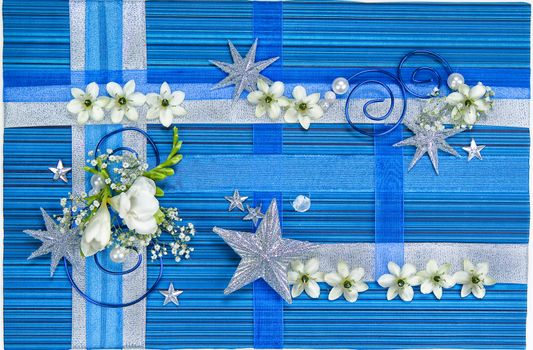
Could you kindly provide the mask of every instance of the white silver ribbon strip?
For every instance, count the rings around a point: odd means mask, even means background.
[[[463,270],[463,260],[468,259],[475,263],[488,262],[490,267],[489,274],[500,283],[527,284],[528,244],[492,244],[448,243],[404,243],[404,261],[415,265],[419,271],[424,269],[428,260],[434,259],[441,264],[450,263],[454,272]],[[309,256],[319,258],[321,271],[335,271],[338,261],[344,261],[352,267],[360,266],[365,269],[365,281],[374,281],[375,263],[375,245],[371,243],[348,243],[346,244],[324,244],[314,253]]]
[[[69,0],[69,9],[70,31],[70,68],[74,71],[83,71],[85,68],[85,32],[85,17],[86,5],[85,1],[75,0]]]
[[[124,0],[122,10],[123,23],[122,46],[122,64],[123,70],[144,70],[147,66],[146,39],[145,1],[133,0]]]
[[[244,100],[240,100],[234,103],[229,100],[186,100],[182,105],[189,111],[184,117],[174,118],[174,122],[178,124],[196,123],[201,124],[237,124],[260,123],[283,123],[283,118],[273,121],[266,117],[260,118],[255,117],[253,107]],[[74,117],[67,112],[65,102],[7,102],[4,107],[5,115],[5,127],[28,127],[74,125],[76,121]],[[479,120],[478,125],[487,125],[529,128],[529,100],[523,99],[501,99],[496,101],[495,106],[486,120]],[[337,100],[327,111],[322,118],[313,123],[345,123],[344,110],[345,100]],[[425,102],[417,99],[409,99],[408,108],[405,118],[414,118],[421,110]],[[139,110],[140,118],[137,124],[159,124],[159,119],[149,120],[145,119],[147,109],[145,105]],[[351,120],[358,123],[375,123],[365,117],[360,114]],[[356,104],[360,105],[369,100],[356,100]],[[106,117],[105,123],[110,123],[110,118]],[[394,114],[390,117],[394,120]],[[401,100],[396,102],[401,104]]]

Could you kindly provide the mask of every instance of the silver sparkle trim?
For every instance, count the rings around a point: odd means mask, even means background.
[[[261,204],[259,204],[256,208],[252,208],[252,207],[248,205],[247,207],[248,213],[244,218],[243,216],[243,220],[251,220],[255,226],[256,224],[257,226],[258,221],[263,218],[264,218],[264,214],[261,211]]]
[[[258,39],[256,39],[246,55],[244,60],[231,41],[228,40],[231,55],[233,60],[233,64],[212,60],[209,61],[228,74],[228,76],[215,85],[212,89],[217,89],[231,85],[235,85],[233,97],[234,102],[239,99],[240,95],[244,90],[248,91],[252,91],[256,90],[257,82],[259,78],[270,84],[273,82],[259,73],[280,58],[278,57],[271,58],[263,61],[255,62],[255,58]]]
[[[146,26],[145,1],[124,0],[123,2],[122,9],[123,26],[122,31],[122,64],[123,70],[139,70],[146,69],[147,65],[146,40]]]
[[[292,300],[287,279],[288,263],[293,260],[309,253],[318,248],[318,245],[307,242],[281,238],[282,234],[276,200],[273,199],[255,234],[246,232],[236,231],[214,227],[213,229],[242,259],[224,293],[229,294],[256,280],[262,278],[271,287],[289,304]]]
[[[469,147],[463,147],[461,148],[467,152],[468,152],[468,161],[469,161],[475,157],[481,160],[483,159],[480,153],[485,147],[485,145],[477,145],[475,139],[471,139],[471,142]]]
[[[56,181],[60,179],[64,182],[68,184],[67,173],[71,171],[71,167],[64,167],[62,160],[58,160],[56,167],[49,167],[48,169],[54,174],[53,179]]]
[[[249,198],[244,196],[240,196],[239,191],[235,190],[232,196],[227,196],[223,197],[230,203],[228,210],[228,211],[232,211],[234,208],[238,208],[239,210],[244,211],[244,209],[243,202],[247,200]]]
[[[78,228],[70,229],[65,229],[63,233],[58,224],[47,214],[45,210],[41,208],[41,212],[46,226],[46,230],[24,230],[23,232],[42,242],[42,245],[28,257],[28,260],[51,253],[50,270],[50,276],[52,277],[57,266],[60,260],[64,257],[70,262],[74,269],[80,270],[82,258],[80,250],[80,244],[81,238]]]
[[[70,37],[70,68],[74,71],[83,71],[85,68],[85,59],[86,49],[85,36],[86,32],[85,28],[86,6],[86,2],[78,0],[69,0]]]
[[[410,164],[408,170],[411,170],[417,162],[421,159],[424,154],[428,154],[437,175],[438,175],[439,171],[438,149],[459,157],[458,153],[444,140],[447,138],[457,134],[463,131],[463,129],[447,129],[440,131],[435,131],[427,130],[412,121],[405,122],[405,124],[415,135],[393,145],[394,147],[411,146],[416,146],[416,151]]]
[[[179,302],[177,297],[183,293],[183,291],[174,289],[173,283],[170,283],[168,290],[160,290],[160,292],[165,298],[163,304],[164,305],[166,305],[171,302],[177,306],[179,306]]]

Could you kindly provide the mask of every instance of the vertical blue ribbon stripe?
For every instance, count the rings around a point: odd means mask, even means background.
[[[402,133],[403,127],[397,127],[393,131],[378,137],[374,137],[375,167],[375,270],[376,281],[383,274],[388,272],[387,265],[390,260],[402,266],[403,262],[404,246],[404,212],[403,181],[403,147],[392,147],[393,144],[402,140]],[[376,124],[373,129],[377,132],[386,126]]]

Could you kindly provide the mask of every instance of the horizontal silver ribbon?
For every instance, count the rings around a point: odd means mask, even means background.
[[[184,117],[174,118],[174,122],[178,124],[196,123],[201,124],[238,124],[261,123],[283,123],[283,117],[273,121],[267,117],[257,118],[254,114],[254,107],[244,100],[240,100],[234,103],[230,100],[187,100],[182,104],[188,112]],[[4,106],[5,128],[22,127],[63,126],[76,124],[76,117],[69,114],[66,108],[67,102],[6,102]],[[523,99],[500,99],[495,101],[495,106],[487,119],[478,121],[478,125],[487,125],[529,128],[529,100]],[[344,110],[345,100],[338,99],[328,110],[322,118],[313,123],[345,123]],[[425,104],[425,100],[409,99],[406,118],[412,118],[419,114]],[[137,124],[159,124],[159,119],[149,120],[144,119],[148,107],[144,106],[139,110],[141,117]],[[351,120],[357,123],[376,123],[359,114]],[[362,106],[368,99],[357,99],[353,103]],[[402,101],[397,99],[398,107],[394,109],[400,109]],[[103,123],[111,123],[110,118],[106,117]],[[393,114],[389,120],[393,121],[397,116]],[[388,108],[386,102],[381,108]],[[377,109],[374,113],[380,113]],[[125,118],[123,122],[128,122]]]
[[[448,263],[452,265],[451,272],[463,271],[463,260],[468,259],[475,263],[484,262],[489,263],[489,275],[496,279],[498,283],[504,283],[527,284],[528,244],[488,244],[466,243],[404,243],[404,261],[415,265],[419,271],[424,269],[428,260],[435,259],[439,264]],[[352,267],[362,267],[365,271],[365,281],[374,281],[375,243],[347,243],[345,244],[324,244],[314,253],[309,256],[320,259],[320,270],[326,272],[335,271],[338,261],[344,261]]]

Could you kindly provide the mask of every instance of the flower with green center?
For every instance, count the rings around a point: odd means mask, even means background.
[[[368,285],[362,281],[365,273],[363,268],[357,267],[352,270],[349,267],[345,262],[342,261],[337,264],[337,272],[333,272],[327,273],[324,277],[325,282],[329,285],[333,287],[328,296],[328,300],[337,300],[342,294],[348,302],[356,302],[359,293],[368,290]]]
[[[490,286],[495,284],[496,280],[488,275],[489,266],[488,263],[479,263],[475,266],[470,260],[464,260],[464,271],[456,272],[453,277],[458,284],[462,284],[461,297],[465,297],[472,293],[476,298],[481,299],[485,296],[486,292],[485,286]]]
[[[451,116],[454,123],[458,125],[465,125],[469,127],[473,126],[477,122],[478,118],[488,112],[492,107],[491,97],[493,94],[492,90],[479,82],[477,85],[471,88],[465,84],[460,84],[457,90],[446,97],[445,101],[451,108]]]
[[[288,273],[288,282],[292,285],[291,294],[293,298],[299,297],[304,290],[309,297],[314,298],[318,298],[320,294],[320,288],[317,282],[323,282],[323,273],[318,271],[319,269],[319,261],[315,258],[313,258],[304,263],[299,260],[292,261],[290,265],[291,269]]]
[[[443,288],[450,288],[455,285],[455,281],[453,277],[448,274],[451,267],[450,263],[439,266],[435,260],[429,260],[426,265],[426,269],[417,273],[417,275],[420,279],[421,287],[420,287],[422,294],[428,294],[433,293],[437,299],[441,299],[442,295]]]
[[[308,95],[304,87],[300,86],[296,86],[293,90],[294,101],[287,110],[284,116],[285,121],[291,123],[295,123],[299,122],[302,127],[307,130],[310,126],[312,120],[316,120],[322,117],[324,113],[323,109],[319,106],[320,94],[316,93]]]
[[[256,106],[255,111],[256,117],[260,118],[266,115],[271,119],[277,119],[280,117],[282,108],[285,108],[290,104],[287,98],[283,96],[284,90],[284,84],[278,81],[273,83],[269,88],[268,84],[263,80],[259,79],[257,82],[257,86],[258,90],[250,92],[247,97],[248,102]]]
[[[145,102],[145,96],[141,93],[135,91],[135,81],[130,80],[122,87],[118,84],[114,82],[108,83],[106,87],[108,93],[111,97],[106,107],[106,109],[111,111],[111,119],[113,123],[120,123],[125,115],[127,119],[134,121],[138,120],[138,113],[136,107],[142,106]]]
[[[104,117],[104,108],[108,102],[108,97],[98,97],[99,91],[99,87],[94,81],[87,85],[86,92],[78,88],[72,88],[71,93],[74,98],[67,105],[67,110],[71,113],[77,116],[77,123],[84,124],[90,119],[97,121],[101,121]]]
[[[173,117],[183,116],[188,112],[180,105],[183,103],[185,96],[184,92],[180,91],[172,92],[169,85],[165,82],[161,85],[159,94],[153,93],[147,94],[146,99],[149,106],[147,114],[147,119],[154,119],[158,118],[163,126],[168,127],[172,124]]]
[[[388,269],[391,274],[383,274],[378,280],[379,285],[384,288],[388,288],[387,295],[387,300],[391,300],[395,298],[399,295],[403,301],[411,301],[414,295],[414,291],[412,287],[420,284],[420,279],[416,274],[416,267],[411,264],[405,264],[401,269],[395,262],[388,262]]]

